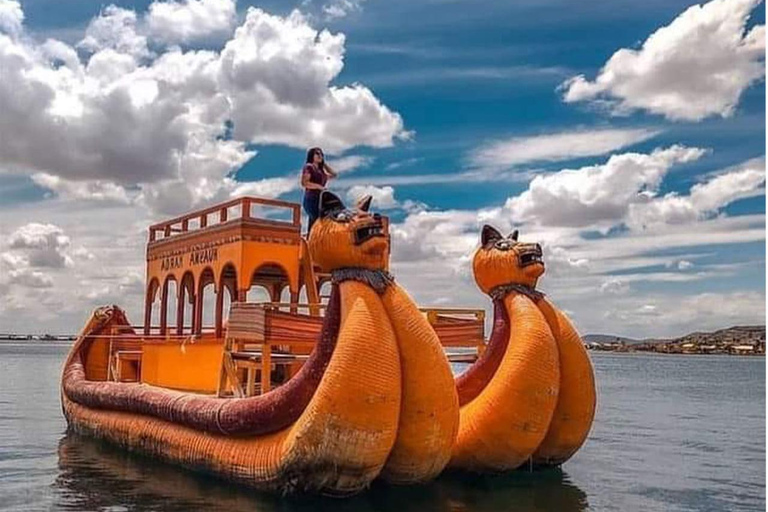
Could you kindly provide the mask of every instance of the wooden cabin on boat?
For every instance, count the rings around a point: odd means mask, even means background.
[[[321,330],[326,299],[320,292],[331,277],[314,266],[306,240],[302,237],[300,204],[254,197],[242,197],[150,226],[146,255],[146,290],[143,326],[122,326],[94,340],[87,354],[85,368],[87,380],[145,383],[165,388],[211,395],[241,397],[265,393],[290,379],[299,369],[312,351]],[[485,310],[433,308],[422,308],[423,312],[434,329],[452,362],[473,362],[484,348]],[[258,285],[267,291],[268,300],[249,301],[249,291]],[[388,221],[385,217],[384,223],[388,236]],[[206,325],[205,319],[211,317],[212,324]]]

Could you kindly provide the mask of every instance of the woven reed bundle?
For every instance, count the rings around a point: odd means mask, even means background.
[[[596,389],[594,373],[590,360],[581,338],[568,317],[547,299],[544,298],[536,303],[544,315],[555,338],[558,348],[560,371],[560,388],[557,405],[546,436],[532,457],[534,465],[560,465],[574,455],[585,442],[594,419],[596,407]]]
[[[505,353],[494,376],[479,395],[461,408],[460,427],[450,466],[477,471],[502,471],[516,468],[529,459],[545,437],[556,405],[559,386],[559,366],[557,348],[551,331],[543,315],[532,301],[526,296],[513,292],[503,300],[509,318],[511,330]]]
[[[448,463],[458,428],[459,412],[458,397],[455,391],[451,369],[436,333],[408,294],[396,284],[391,284],[380,297],[396,335],[399,350],[402,376],[402,405],[397,440],[381,476],[394,483],[413,483],[426,481],[438,475]]]

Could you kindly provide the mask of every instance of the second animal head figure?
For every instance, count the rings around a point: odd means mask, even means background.
[[[483,292],[488,293],[497,286],[509,284],[517,284],[531,287],[535,287],[539,277],[544,273],[545,269],[542,257],[542,249],[538,243],[526,243],[518,241],[519,231],[515,230],[507,236],[503,236],[501,232],[489,225],[484,225],[481,234],[481,246],[475,253],[473,261],[473,271],[476,282]]]

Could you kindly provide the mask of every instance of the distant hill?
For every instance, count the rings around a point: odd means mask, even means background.
[[[613,335],[601,334],[588,334],[582,337],[585,343],[622,343],[630,345],[635,344],[676,343],[692,343],[701,344],[724,343],[740,343],[749,342],[756,339],[760,339],[765,340],[766,332],[766,326],[735,326],[710,332],[693,332],[677,338],[653,338],[637,339]]]
[[[733,344],[748,344],[757,340],[765,340],[766,334],[766,325],[759,326],[735,326],[711,332],[694,332],[681,337],[667,340],[648,340],[648,342],[654,341],[659,342],[681,344],[687,343],[704,344],[730,343]]]
[[[617,343],[632,344],[640,343],[644,342],[641,340],[613,335],[601,334],[588,334],[582,337],[584,343],[598,343],[602,344],[609,343]]]
[[[735,326],[710,332],[694,332],[680,337],[663,339],[659,338],[652,338],[640,340],[612,335],[591,334],[584,336],[584,342],[590,348],[597,350],[605,350],[623,352],[647,351],[654,352],[667,353],[732,354],[765,354],[766,328],[763,324],[758,326]]]

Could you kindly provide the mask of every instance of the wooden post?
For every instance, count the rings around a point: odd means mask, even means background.
[[[237,369],[229,351],[225,349],[222,361],[222,369],[220,375],[220,380],[217,392],[217,396],[221,397],[225,396],[227,389],[226,383],[229,382],[234,396],[240,398],[244,397],[241,384],[237,375]]]
[[[168,288],[168,280],[166,279],[163,285],[161,296],[160,326],[160,334],[164,336],[166,334],[167,322],[167,310]]]
[[[201,334],[202,330],[203,288],[202,286],[199,286],[196,294],[195,295],[195,302],[193,308],[193,314],[192,333],[197,335]]]
[[[483,354],[486,348],[485,341],[485,317],[486,315],[485,310],[477,310],[476,313],[476,318],[478,322],[482,325],[483,335],[479,341],[477,347],[477,353],[478,357]]]
[[[156,230],[151,228],[150,227],[149,234],[149,241],[151,242],[155,241],[156,237]]]
[[[184,316],[185,296],[185,287],[183,283],[179,287],[177,284],[177,300],[176,323],[176,335],[183,335]]]
[[[196,316],[196,308],[197,304],[196,293],[194,285],[194,280],[190,285],[188,290],[189,296],[189,302],[192,307],[190,323],[190,331],[189,329],[190,334],[194,334],[194,324]]]
[[[285,284],[277,282],[279,283],[273,283],[270,287],[270,301],[276,303],[280,303],[280,298],[281,292]]]
[[[219,289],[216,293],[215,314],[215,337],[219,339],[222,335],[223,313],[223,307],[224,287],[223,283],[220,282]]]
[[[223,223],[227,221],[228,217],[228,209],[225,207],[220,209],[220,223]]]
[[[151,318],[152,309],[153,301],[153,297],[149,295],[152,287],[151,283],[146,291],[145,300],[144,323],[144,335],[147,336],[150,334]]]
[[[254,366],[249,365],[247,368],[246,375],[247,382],[246,383],[246,390],[245,397],[255,396],[255,370]]]
[[[268,343],[264,343],[262,350],[262,361],[261,384],[261,394],[269,392],[271,388],[271,345]]]
[[[244,198],[241,204],[242,210],[241,214],[242,218],[247,219],[251,218],[251,202],[249,198]]]
[[[182,232],[185,232],[189,230],[189,219],[184,219],[182,222],[181,228]]]
[[[290,293],[290,312],[295,315],[298,311],[298,306],[299,293],[291,290]]]
[[[207,227],[207,222],[208,216],[207,214],[203,214],[200,218],[200,227],[201,229]]]

